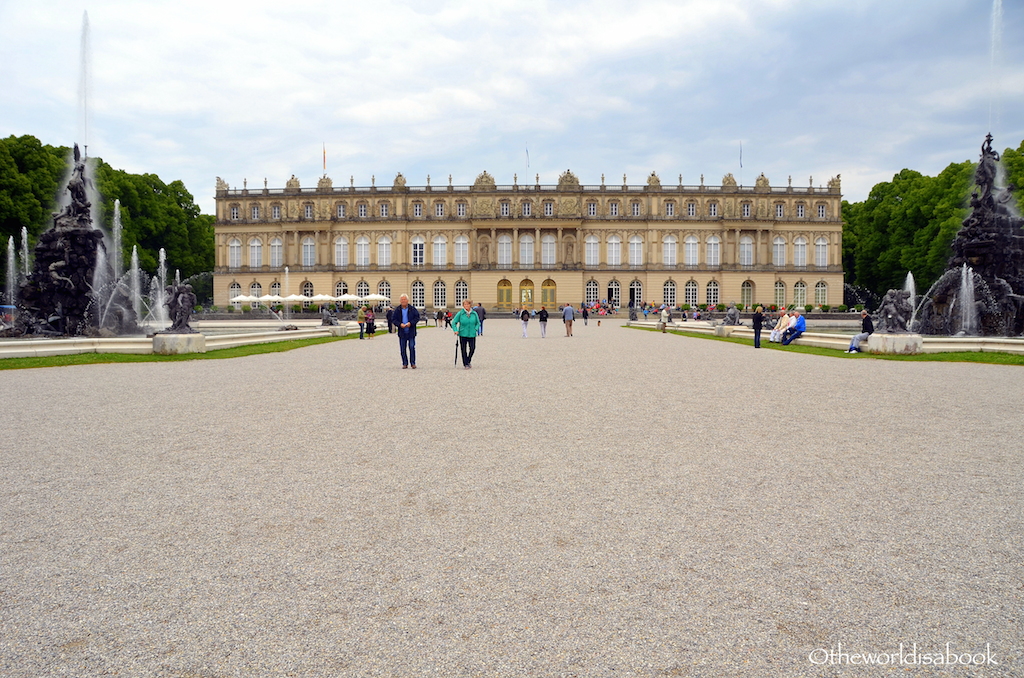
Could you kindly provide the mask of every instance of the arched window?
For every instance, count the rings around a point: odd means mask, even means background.
[[[799,235],[794,241],[794,265],[798,267],[805,267],[807,264],[807,239]]]
[[[241,285],[236,282],[232,282],[229,287],[229,292],[228,296],[229,302],[233,304],[236,309],[241,309],[241,302],[230,302],[230,300],[242,295],[241,294]],[[239,245],[240,248],[240,242]]]
[[[677,263],[677,238],[673,235],[666,235],[663,239],[663,265],[667,267],[675,267]]]
[[[314,288],[313,283],[309,281],[305,281],[302,285],[302,295],[306,297],[310,297],[314,296]],[[312,302],[308,301],[303,301],[303,307],[308,308]]]
[[[608,293],[608,303],[616,307],[621,305],[621,287],[618,281],[614,280],[609,282],[607,291]]]
[[[257,298],[262,296],[262,288],[261,284],[257,282],[253,282],[250,286],[249,291],[249,295]],[[260,302],[256,301],[251,302],[254,309],[260,306]]]
[[[752,282],[748,280],[743,282],[741,285],[741,294],[740,303],[748,307],[752,305],[753,301],[753,297],[754,287]]]
[[[497,283],[497,303],[500,308],[509,309],[512,307],[512,285],[510,281],[503,279]]]
[[[630,283],[629,292],[630,301],[634,306],[638,306],[643,303],[643,288],[642,283],[638,280],[634,280]]]
[[[828,291],[828,285],[823,281],[819,281],[815,286],[815,305],[819,306],[828,303],[828,299],[827,295]]]
[[[523,267],[532,267],[534,263],[534,237],[528,234],[525,234],[520,237],[520,245],[519,264]]]
[[[270,290],[270,294],[276,296],[281,296],[281,283],[278,281],[274,281],[276,282],[271,283]]]
[[[378,285],[378,294],[382,296],[387,297],[390,301],[391,297],[391,284],[387,281],[381,281]]]
[[[555,306],[557,302],[556,297],[556,284],[552,279],[547,279],[542,282],[542,288],[541,303],[545,305]]]
[[[786,286],[784,282],[780,281],[776,281],[774,285],[774,302],[777,307],[782,308],[786,307]]]
[[[361,298],[364,298],[370,294],[370,289],[369,284],[364,280],[362,280],[357,283],[356,288],[356,295]]]
[[[270,241],[270,266],[273,268],[279,268],[283,266],[283,239],[276,237]]]
[[[335,287],[335,296],[338,297],[348,294],[348,288],[347,284],[343,281],[337,281]]]
[[[260,268],[262,265],[262,240],[258,238],[254,238],[249,241],[249,268]]]
[[[556,239],[554,235],[546,234],[541,237],[541,264],[544,266],[553,266],[556,262]]]
[[[457,307],[462,305],[465,300],[469,298],[469,293],[468,284],[463,280],[456,281],[455,290],[455,304]]]
[[[743,236],[740,238],[739,249],[739,262],[741,266],[751,266],[754,264],[753,257],[753,239],[749,236]]]
[[[720,240],[718,236],[711,235],[706,242],[706,262],[709,267],[717,267],[720,263]]]
[[[241,241],[236,238],[232,238],[228,243],[228,264],[229,268],[236,269],[241,267]]]
[[[524,279],[520,283],[519,289],[520,293],[520,300],[523,305],[532,308],[534,301],[534,285],[532,281],[528,279]]]
[[[719,304],[719,284],[713,280],[706,285],[706,303],[710,306]]]
[[[447,240],[445,236],[441,235],[438,235],[433,238],[432,263],[435,267],[443,267],[447,266]]]
[[[699,242],[696,236],[690,235],[685,238],[684,243],[684,264],[688,266],[697,266],[698,262]]]
[[[425,284],[421,281],[414,281],[411,288],[411,300],[412,305],[418,308],[421,308],[425,307]]]
[[[377,245],[378,249],[377,256],[377,265],[383,267],[389,267],[391,264],[391,238],[385,235],[378,238]],[[380,206],[385,207],[386,203]]]
[[[597,236],[593,235],[588,235],[585,239],[585,266],[598,266],[600,262],[599,247],[599,240]]]
[[[677,300],[676,295],[677,289],[676,282],[669,280],[663,284],[663,303],[664,303],[670,306],[675,306]]]
[[[301,244],[302,250],[302,266],[307,267],[311,267],[316,265],[316,261],[315,240],[311,237],[308,236],[303,239]]]
[[[433,288],[433,304],[435,308],[445,308],[447,305],[447,294],[445,282],[439,280],[434,283]]]
[[[786,240],[781,236],[776,236],[773,240],[773,247],[772,251],[773,255],[773,265],[777,267],[782,267],[786,265]]]
[[[357,237],[355,242],[356,248],[356,265],[363,267],[368,266],[370,257],[369,252],[369,246],[370,242],[368,237],[364,236]]]
[[[512,240],[510,236],[506,235],[502,235],[498,237],[498,265],[502,267],[510,267],[512,262]]]
[[[638,235],[634,235],[629,238],[629,265],[631,266],[638,267],[643,265],[643,239]]]
[[[823,268],[828,266],[828,240],[824,237],[820,237],[815,240],[815,266]]]
[[[425,262],[425,240],[423,236],[416,235],[411,239],[411,257],[410,261],[413,266],[423,266]]]
[[[618,235],[613,235],[608,238],[607,245],[607,262],[609,266],[617,266],[621,265],[621,239]]]
[[[590,280],[586,283],[585,294],[585,303],[592,304],[599,300],[599,284],[594,280]]]
[[[465,267],[469,265],[469,238],[464,235],[460,235],[455,238],[454,244],[455,248],[455,266]]]
[[[798,282],[794,284],[793,297],[793,302],[796,306],[801,307],[805,306],[807,303],[807,290],[805,282]]]
[[[684,287],[684,303],[688,304],[692,307],[698,305],[698,284],[693,280],[689,280]]]
[[[349,259],[349,244],[348,239],[343,236],[336,238],[334,245],[334,262],[336,267],[344,267],[348,265]]]

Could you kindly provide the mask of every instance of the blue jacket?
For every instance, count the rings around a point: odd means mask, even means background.
[[[420,319],[420,315],[417,309],[410,304],[408,307],[408,321],[411,327],[405,328],[398,327],[398,331],[400,335],[408,337],[415,337],[417,332],[417,324]],[[392,324],[399,327],[403,322],[403,308],[400,306],[394,309],[392,320]]]
[[[797,317],[797,320],[794,326],[794,332],[804,332],[806,329],[806,320],[802,314]]]

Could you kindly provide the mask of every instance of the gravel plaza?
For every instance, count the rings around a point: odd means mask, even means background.
[[[532,320],[525,340],[515,319],[488,318],[470,371],[456,366],[453,333],[433,328],[419,330],[417,370],[402,370],[395,335],[227,360],[97,365],[0,372],[4,406],[0,482],[0,676],[119,676],[211,678],[234,676],[1024,676],[1024,457],[1024,371],[1015,366],[830,358],[623,328],[620,321],[577,321],[571,339],[553,315],[545,340]]]

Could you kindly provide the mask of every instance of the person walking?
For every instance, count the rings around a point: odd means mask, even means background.
[[[760,348],[760,337],[764,321],[763,309],[759,304],[756,308],[752,317],[752,321],[754,333],[754,348]]]
[[[522,338],[528,338],[527,330],[530,317],[530,313],[528,309],[523,305],[520,312],[519,316],[522,324]]]
[[[397,328],[403,369],[407,369],[411,365],[412,369],[416,369],[416,351],[415,347],[417,330],[416,326],[420,319],[420,315],[417,309],[409,304],[409,297],[403,293],[400,298],[400,306],[394,310],[393,321]]]
[[[572,337],[572,330],[575,314],[573,307],[568,304],[561,309],[566,330],[566,337]],[[586,314],[585,306],[584,308],[584,314]],[[584,315],[584,319],[588,316]]]
[[[541,337],[546,339],[546,328],[548,320],[549,314],[543,305],[538,313],[538,318],[540,325]]]
[[[454,317],[452,321],[452,329],[459,341],[464,369],[472,369],[471,363],[475,350],[477,334],[480,322],[479,315],[474,312],[471,301],[467,299],[463,303],[463,307]]]
[[[366,313],[367,307],[363,304],[359,309],[357,315],[357,321],[359,325],[359,330],[360,334],[359,339],[364,339],[366,318]]]
[[[588,308],[584,305],[581,311],[585,326],[588,326],[589,312]]]
[[[386,311],[386,318],[388,330],[389,334],[393,333],[393,315],[394,311],[393,307],[389,304]]]
[[[483,330],[484,322],[486,318],[486,312],[482,304],[478,304],[474,306],[473,311],[477,314],[479,321],[478,336],[482,336]]]

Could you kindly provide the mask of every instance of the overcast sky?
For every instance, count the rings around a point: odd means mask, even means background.
[[[906,167],[934,175],[951,162],[976,159],[985,133],[992,130],[999,150],[1024,140],[1024,1],[1003,0],[1000,47],[993,51],[993,0],[746,0],[608,1],[478,0],[470,2],[215,2],[0,0],[0,136],[30,134],[51,145],[70,145],[77,139],[115,168],[183,180],[205,213],[212,213],[215,176],[234,186],[281,187],[293,173],[308,187],[323,174],[323,147],[333,184],[390,185],[398,171],[413,185],[471,182],[484,169],[499,182],[556,181],[560,172],[571,168],[584,183],[643,182],[652,170],[667,184],[719,183],[727,171],[748,186],[763,171],[774,185],[822,183],[841,173],[845,198],[863,201],[871,187]],[[84,125],[80,95],[83,13],[89,19]]]

